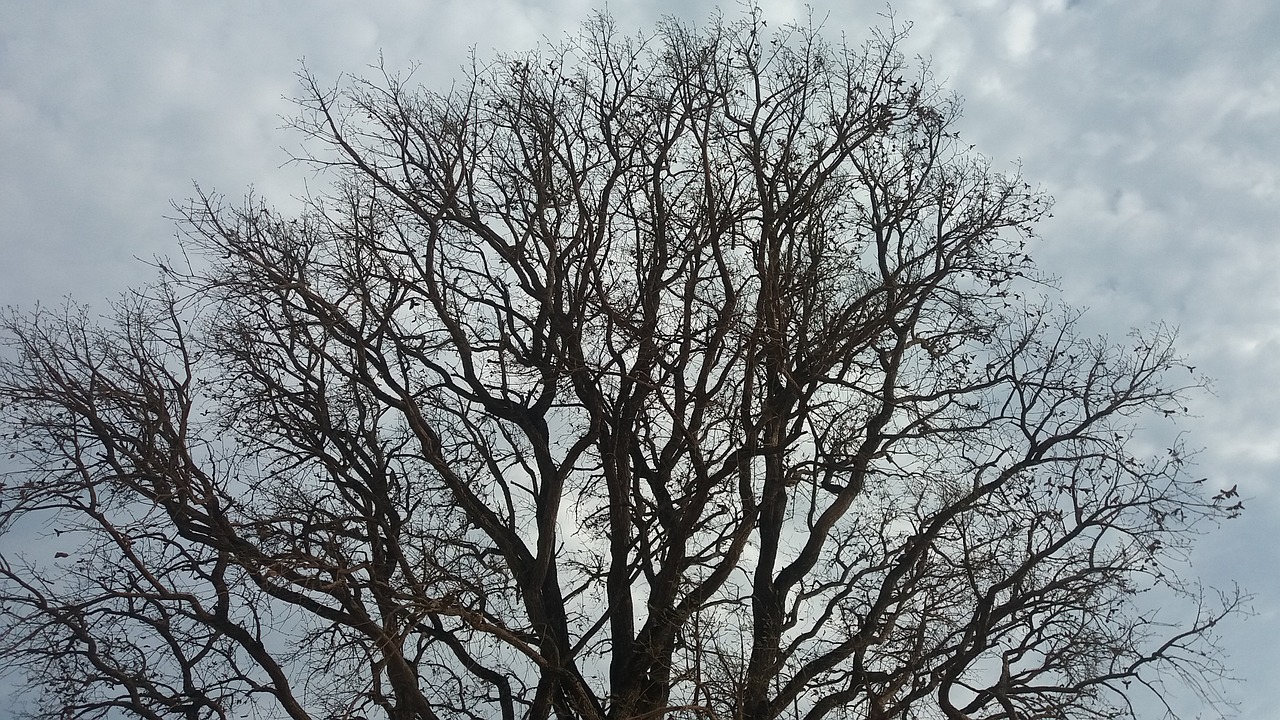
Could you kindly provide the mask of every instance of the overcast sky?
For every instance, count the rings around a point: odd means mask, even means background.
[[[1118,334],[1163,320],[1181,329],[1181,349],[1215,380],[1215,394],[1197,399],[1188,442],[1204,447],[1200,468],[1223,487],[1238,483],[1248,511],[1206,539],[1195,559],[1195,571],[1219,586],[1236,580],[1255,593],[1256,617],[1223,630],[1241,685],[1233,690],[1245,718],[1280,718],[1271,688],[1280,669],[1280,544],[1271,532],[1280,522],[1275,482],[1280,461],[1280,242],[1280,3],[1270,0],[903,0],[895,4],[895,22],[914,24],[906,48],[930,59],[935,76],[967,99],[960,131],[1000,168],[1020,167],[1058,200],[1033,253],[1043,269],[1060,277],[1063,300],[1090,310],[1085,323],[1096,332]],[[322,80],[363,73],[382,56],[390,70],[417,64],[416,81],[445,87],[474,47],[479,55],[528,48],[572,30],[597,4],[584,0],[537,3],[497,0],[338,3],[334,2],[48,2],[0,0],[0,305],[59,304],[65,296],[100,305],[127,287],[154,279],[143,259],[176,252],[169,202],[192,195],[193,182],[238,198],[250,187],[283,206],[319,179],[285,162],[299,138],[282,129],[302,61]],[[873,1],[814,0],[829,33],[860,41],[888,6]],[[715,3],[663,1],[610,5],[622,28],[641,30],[665,12],[702,22]],[[764,2],[771,23],[803,16],[801,3]]]

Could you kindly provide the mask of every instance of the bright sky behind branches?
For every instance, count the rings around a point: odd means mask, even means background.
[[[1280,280],[1280,3],[1264,0],[901,0],[891,22],[913,27],[905,48],[928,58],[937,80],[966,99],[962,135],[999,168],[1015,168],[1057,198],[1057,205],[1032,252],[1044,270],[1061,278],[1061,299],[1088,310],[1085,327],[1115,336],[1162,320],[1181,329],[1180,347],[1197,370],[1215,378],[1215,395],[1200,397],[1187,424],[1201,471],[1222,488],[1238,483],[1248,511],[1204,539],[1193,569],[1216,586],[1236,580],[1256,594],[1254,618],[1225,628],[1222,637],[1243,685],[1231,689],[1245,718],[1280,718],[1271,689],[1280,667],[1280,548],[1272,533],[1280,518]],[[0,305],[60,304],[65,296],[100,306],[127,287],[153,280],[156,272],[138,260],[177,253],[169,202],[193,194],[192,182],[238,199],[251,187],[283,208],[324,179],[286,161],[301,137],[282,129],[303,61],[319,79],[337,82],[341,73],[368,74],[381,58],[390,71],[414,70],[414,81],[441,88],[460,75],[471,47],[482,60],[501,50],[523,50],[572,31],[597,5],[581,0],[533,4],[509,0],[334,2],[36,2],[0,0]],[[835,1],[812,8],[831,38],[861,42],[871,24],[888,24],[883,3]],[[664,13],[700,24],[716,9],[712,2],[614,3],[610,10],[627,32],[648,29]],[[764,2],[770,25],[807,16],[799,2]],[[1154,417],[1147,422],[1154,438],[1171,430]]]

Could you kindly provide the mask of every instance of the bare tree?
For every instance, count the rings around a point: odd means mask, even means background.
[[[181,208],[189,263],[165,267],[162,281],[121,301],[103,323],[81,311],[9,313],[0,385],[11,460],[0,515],[11,548],[0,559],[0,658],[31,681],[34,709],[50,717],[538,718],[945,718],[952,720],[1109,717],[1135,713],[1134,699],[1172,677],[1219,703],[1212,630],[1241,600],[1200,590],[1180,562],[1194,536],[1241,509],[1187,476],[1181,442],[1153,455],[1134,438],[1140,419],[1181,415],[1198,378],[1185,372],[1163,328],[1116,343],[1079,336],[1072,311],[1035,298],[1045,288],[1024,248],[1049,201],[1018,175],[997,173],[953,132],[960,104],[900,56],[898,31],[882,32],[861,48],[828,44],[812,27],[771,28],[751,13],[697,30],[668,20],[649,36],[630,40],[599,16],[564,45],[478,64],[449,92],[421,90],[391,74],[329,90],[305,74],[298,127],[310,140],[304,161],[335,180],[300,216],[284,217],[253,197],[235,207],[208,193]],[[1139,600],[1149,589],[1161,596],[1162,616]]]

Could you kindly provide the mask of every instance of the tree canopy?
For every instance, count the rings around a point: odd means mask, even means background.
[[[239,205],[207,192],[180,206],[183,262],[165,261],[160,280],[123,298],[103,320],[82,309],[11,311],[4,319],[0,396],[10,462],[0,504],[0,658],[30,683],[34,710],[51,717],[520,719],[995,719],[1116,717],[1173,678],[1220,703],[1212,629],[1241,599],[1201,589],[1183,563],[1190,541],[1243,506],[1189,473],[1181,436],[1155,452],[1139,424],[1178,419],[1203,381],[1181,362],[1165,327],[1115,342],[1082,334],[1027,250],[1050,200],[1015,171],[999,172],[955,132],[961,102],[900,53],[901,32],[881,31],[860,47],[830,42],[813,26],[770,27],[753,12],[696,28],[671,20],[632,38],[598,15],[562,44],[474,63],[449,90],[430,90],[392,73],[329,87],[304,72],[296,127],[308,140],[301,161],[333,182],[292,216],[251,195]],[[1160,595],[1163,615],[1141,600],[1148,590]]]

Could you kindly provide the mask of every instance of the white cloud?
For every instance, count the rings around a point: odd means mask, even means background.
[[[1007,10],[1004,31],[1004,39],[1007,53],[1015,60],[1025,58],[1035,47],[1035,33],[1038,17],[1036,11],[1027,3],[1016,3]]]

